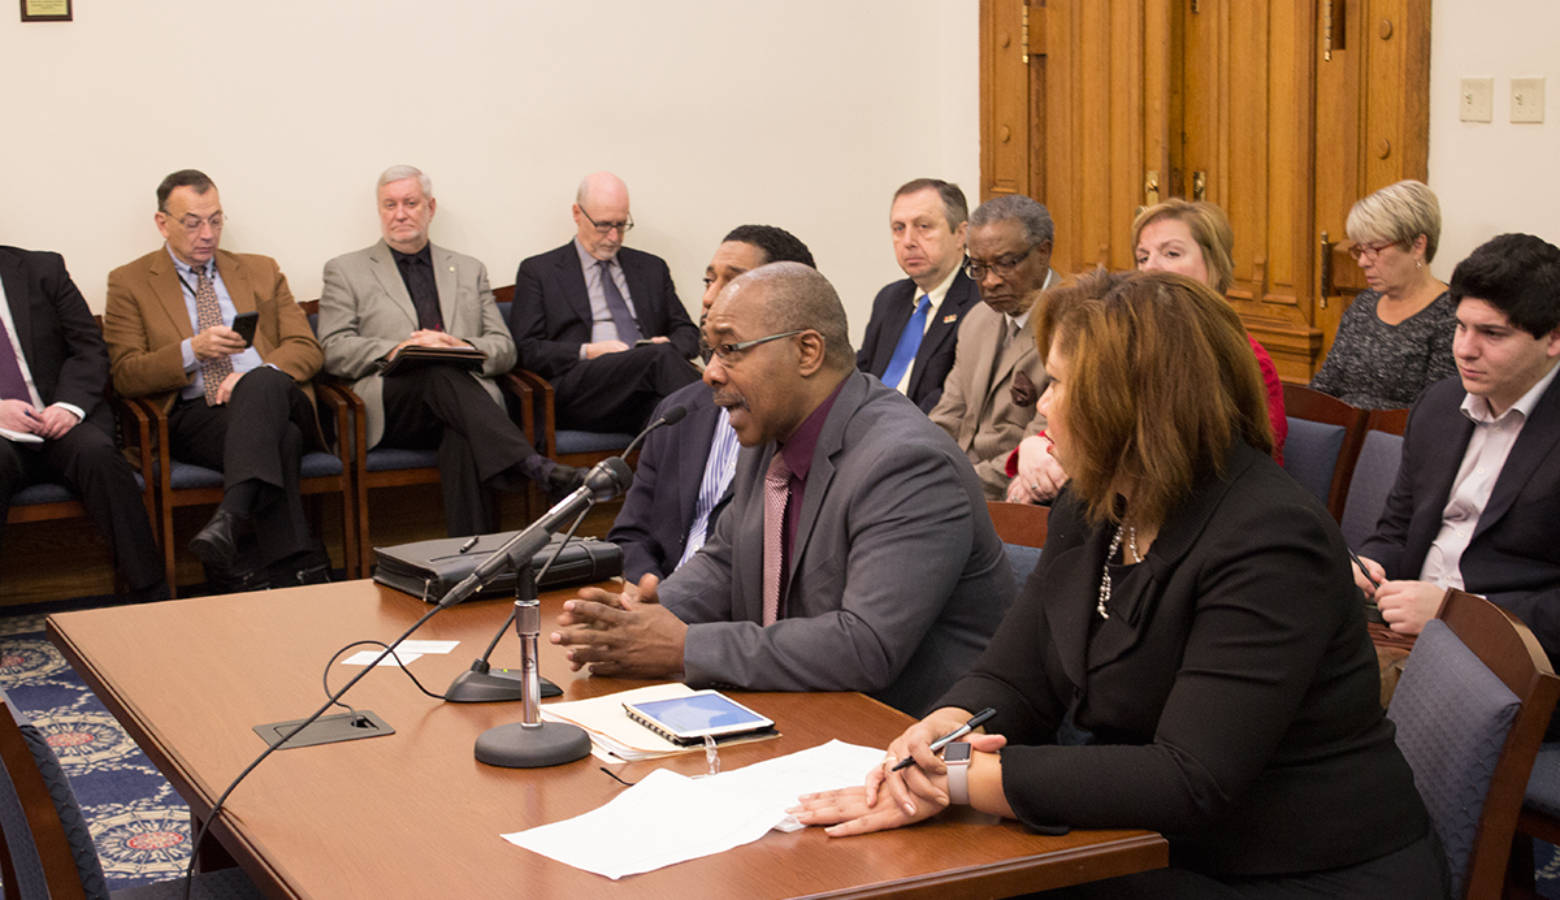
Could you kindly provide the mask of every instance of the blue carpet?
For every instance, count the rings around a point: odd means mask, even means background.
[[[0,618],[0,683],[12,700],[41,729],[62,764],[86,816],[111,891],[182,876],[189,859],[190,833],[188,808],[110,714],[72,670],[43,632],[43,613]]]

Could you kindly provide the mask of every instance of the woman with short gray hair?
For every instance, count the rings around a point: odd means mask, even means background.
[[[1455,325],[1455,308],[1445,286],[1427,268],[1437,249],[1441,222],[1438,200],[1427,184],[1407,179],[1381,189],[1355,203],[1346,221],[1351,253],[1364,273],[1370,289],[1360,292],[1342,317],[1331,350],[1310,386],[1363,409],[1407,408],[1427,385],[1457,373],[1451,347]]]

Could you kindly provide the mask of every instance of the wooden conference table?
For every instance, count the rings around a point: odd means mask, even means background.
[[[586,813],[626,789],[601,771],[595,757],[547,770],[499,770],[474,761],[473,742],[485,729],[520,719],[520,703],[450,704],[420,694],[400,670],[380,667],[357,685],[345,699],[384,718],[396,731],[391,736],[279,751],[263,762],[230,797],[212,832],[269,894],[286,897],[589,897],[605,894],[640,897],[777,897],[803,895],[1004,896],[1164,866],[1168,849],[1162,836],[1144,831],[1078,831],[1063,837],[1038,836],[965,809],[914,828],[831,841],[818,829],[776,833],[730,851],[613,882],[512,846],[498,835]],[[49,636],[198,816],[204,819],[218,793],[265,747],[251,726],[306,716],[322,702],[321,669],[336,650],[354,639],[393,639],[427,609],[424,602],[367,581],[56,614],[48,618]],[[860,694],[742,693],[740,699],[777,721],[782,737],[721,750],[725,770],[834,739],[883,746],[908,723],[907,717]],[[438,693],[481,651],[512,605],[502,599],[472,602],[438,614],[412,637],[461,641],[452,655],[424,655],[408,668]],[[645,682],[576,676],[545,638],[541,670],[574,700],[637,686]],[[697,775],[705,765],[703,752],[616,767],[623,778],[634,782],[660,765]],[[494,665],[518,666],[519,642],[510,632],[493,657]],[[544,632],[569,591],[544,594]],[[336,665],[330,675],[335,688],[361,669]]]

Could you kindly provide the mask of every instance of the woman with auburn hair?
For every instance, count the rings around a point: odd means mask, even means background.
[[[1132,243],[1136,268],[1140,271],[1170,271],[1204,283],[1222,296],[1233,282],[1233,232],[1227,216],[1218,205],[1202,201],[1191,202],[1176,197],[1145,209],[1134,219]],[[1008,461],[1008,475],[1017,477],[1010,483],[1007,499],[1014,502],[1042,502],[1049,499],[1060,486],[1055,467],[1045,459],[1047,440],[1044,434],[1026,437]],[[1266,395],[1267,413],[1274,437],[1273,455],[1280,463],[1287,429],[1282,383],[1271,357],[1262,345],[1247,333],[1246,340],[1259,368]]]
[[[1351,254],[1364,273],[1370,289],[1360,292],[1342,316],[1332,346],[1310,386],[1362,409],[1408,408],[1427,385],[1457,374],[1452,348],[1457,312],[1446,285],[1433,276],[1428,267],[1437,249],[1441,220],[1437,196],[1422,182],[1407,179],[1379,190],[1354,203],[1346,222]]]
[[[1041,400],[1055,454],[1072,477],[1052,508],[1045,554],[974,669],[951,687],[936,710],[898,737],[861,787],[808,795],[794,811],[800,821],[842,836],[913,824],[956,802],[1036,827],[1147,828],[1165,833],[1172,868],[1098,883],[1102,896],[1293,897],[1445,896],[1444,865],[1411,776],[1379,701],[1378,670],[1342,537],[1326,511],[1273,461],[1264,388],[1238,317],[1223,299],[1201,282],[1169,273],[1091,275],[1041,298],[1036,332],[1051,380]],[[979,733],[940,757],[928,745],[988,706],[996,711]]]

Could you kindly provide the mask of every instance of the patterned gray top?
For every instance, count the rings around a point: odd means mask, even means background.
[[[1379,293],[1369,290],[1359,293],[1342,317],[1333,345],[1310,387],[1364,409],[1408,408],[1427,385],[1457,373],[1452,348],[1455,325],[1455,307],[1446,291],[1413,316],[1394,326],[1383,322],[1376,313]]]

